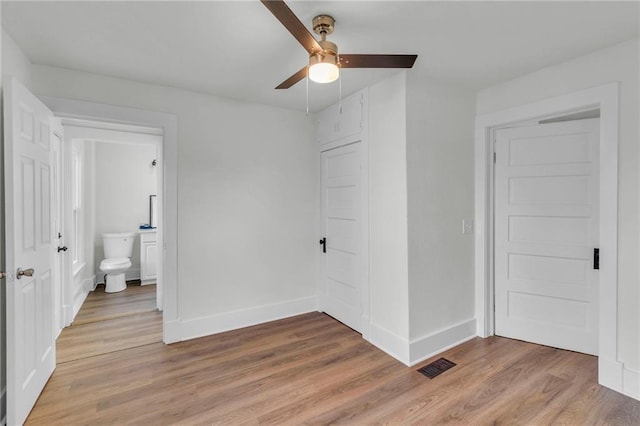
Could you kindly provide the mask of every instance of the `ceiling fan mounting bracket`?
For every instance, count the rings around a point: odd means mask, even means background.
[[[313,29],[314,32],[319,35],[330,35],[334,30],[335,19],[329,15],[319,15],[314,17],[312,21]]]

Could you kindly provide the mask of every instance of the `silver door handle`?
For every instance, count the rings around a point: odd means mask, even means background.
[[[0,279],[2,279],[6,277],[8,275],[4,272],[0,272]]]
[[[17,271],[17,279],[21,279],[22,276],[26,276],[31,277],[33,276],[34,270],[33,268],[28,268],[30,269],[23,270],[20,268],[18,268]]]

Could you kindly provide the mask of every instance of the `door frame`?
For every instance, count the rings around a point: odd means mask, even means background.
[[[68,240],[65,236],[67,229],[65,210],[65,184],[64,179],[66,170],[64,163],[65,150],[64,143],[64,131],[60,120],[54,117],[53,121],[51,135],[59,139],[57,153],[54,148],[54,160],[56,164],[54,176],[56,198],[55,203],[55,222],[56,226],[55,233],[59,232],[63,233],[62,240],[56,235],[56,242],[54,250],[62,244],[64,246]],[[63,283],[68,282],[70,270],[67,267],[67,251],[62,253],[55,251],[53,255],[55,257],[54,262],[54,280],[59,281],[55,283],[57,291],[54,308],[55,333],[56,339],[67,325],[64,307],[65,288]]]
[[[370,238],[369,215],[369,123],[368,90],[365,88],[348,96],[339,103],[329,106],[326,111],[333,107],[337,115],[336,119],[342,115],[341,104],[348,108],[351,100],[356,100],[361,109],[360,124],[359,131],[349,135],[337,138],[331,137],[322,141],[318,136],[318,129],[316,129],[317,155],[316,162],[318,173],[318,191],[319,195],[317,208],[320,213],[318,220],[318,234],[320,238],[324,237],[322,202],[322,153],[334,149],[361,142],[360,150],[361,178],[361,200],[360,204],[361,216],[361,246],[362,250],[361,263],[358,270],[361,276],[360,300],[361,306],[361,333],[364,340],[371,341],[370,296]],[[323,312],[324,285],[323,281],[326,277],[324,269],[324,261],[322,251],[318,249],[317,262],[316,291],[317,309]],[[338,125],[336,120],[332,125]],[[316,120],[317,125],[321,124]]]
[[[623,365],[617,358],[617,278],[618,146],[619,84],[616,82],[530,103],[491,113],[476,116],[475,131],[475,214],[476,231],[475,238],[475,281],[477,334],[483,338],[494,334],[494,249],[493,245],[494,227],[494,183],[493,142],[496,129],[529,120],[555,117],[569,113],[594,109],[600,109],[600,181],[600,218],[599,225],[601,257],[599,286],[598,383],[622,393],[623,387]]]
[[[320,233],[321,237],[326,237],[327,217],[327,210],[324,198],[323,175],[323,169],[322,158],[323,154],[343,148],[358,145],[358,158],[360,165],[360,184],[359,193],[361,201],[358,205],[360,215],[359,220],[360,236],[359,240],[360,250],[357,267],[360,278],[358,293],[358,301],[360,308],[359,329],[354,330],[361,334],[365,340],[369,339],[370,330],[369,305],[369,244],[368,197],[368,156],[363,152],[367,148],[362,137],[347,139],[352,141],[325,149],[320,150]],[[321,311],[326,312],[327,276],[327,259],[325,253],[320,253],[320,275],[317,289],[318,305]]]
[[[163,138],[161,129],[126,125],[119,125],[97,121],[91,121],[65,118],[60,120],[64,129],[64,142],[67,146],[65,161],[68,166],[67,170],[71,170],[71,155],[74,143],[78,142],[83,145],[90,141],[125,144],[142,144],[155,147],[156,152],[155,156],[156,161],[157,181],[156,180],[158,200],[162,206],[164,194],[163,187],[164,167],[162,143]],[[78,302],[82,302],[90,289],[83,286],[80,301],[69,289],[76,276],[70,276],[66,283],[63,301],[65,316],[65,326],[69,326],[72,322],[73,318],[81,306]],[[164,281],[159,273],[157,277],[156,300],[157,307],[161,312],[163,308],[162,298]],[[81,237],[86,243],[86,238],[90,235],[91,247],[95,246],[95,221],[89,221],[91,225],[83,227],[84,233]],[[92,286],[102,282],[98,264],[93,264]],[[159,238],[162,238],[164,227],[162,226],[164,218],[163,211],[159,208],[157,233]],[[71,176],[69,172],[65,177],[66,181],[66,193],[71,195],[74,191]],[[65,224],[65,234],[77,239],[72,229],[73,225],[71,220]],[[71,199],[67,197],[65,209],[67,217],[71,218]],[[87,247],[83,247],[85,259],[81,266],[77,268],[78,273],[87,265]],[[72,265],[72,258],[67,258],[67,270],[76,270]],[[86,182],[88,177],[84,174],[81,179]],[[87,164],[87,168],[93,168],[95,165]],[[92,204],[92,200],[87,204]]]
[[[55,97],[41,96],[40,98],[53,112],[56,117],[91,121],[116,126],[139,126],[162,130],[163,178],[164,201],[162,209],[164,213],[163,224],[162,248],[164,256],[158,271],[163,280],[163,343],[170,343],[181,341],[180,320],[178,302],[177,247],[178,226],[177,171],[177,117],[171,114],[137,109]]]

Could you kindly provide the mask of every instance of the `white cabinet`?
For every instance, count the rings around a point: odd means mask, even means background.
[[[339,104],[335,104],[318,113],[316,117],[316,136],[317,140],[321,146],[336,142],[339,147],[341,144],[352,143],[353,138],[361,135],[364,130],[364,126],[366,118],[366,90],[362,90],[349,96],[342,101],[342,111]]]
[[[157,257],[158,249],[157,234],[157,230],[140,230],[140,261],[141,269],[140,273],[141,285],[152,284],[156,284]]]

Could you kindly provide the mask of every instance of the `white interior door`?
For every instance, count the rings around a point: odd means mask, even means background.
[[[5,163],[6,231],[7,269],[14,272],[8,277],[6,290],[7,310],[6,318],[7,336],[7,421],[10,425],[23,423],[53,371],[56,365],[53,308],[52,266],[55,240],[52,210],[52,155],[50,121],[52,114],[36,97],[11,77],[4,86]],[[20,270],[28,272],[20,275]]]
[[[498,335],[591,354],[597,354],[598,294],[598,271],[594,269],[594,248],[598,248],[599,164],[599,120],[593,119],[500,130],[496,132],[495,201],[495,331]]]
[[[361,266],[363,250],[362,243],[362,213],[361,209],[362,189],[361,142],[322,152],[321,157],[322,226],[326,243],[326,251],[323,255],[321,278],[320,305],[323,311],[357,331],[362,333],[362,279]]]

